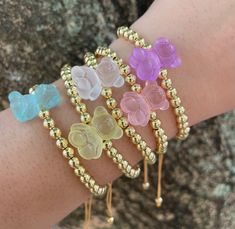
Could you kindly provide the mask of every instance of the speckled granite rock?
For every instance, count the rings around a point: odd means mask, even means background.
[[[198,125],[193,128],[191,137],[183,143],[171,141],[170,148],[165,160],[164,175],[164,203],[162,209],[156,209],[153,201],[155,192],[154,188],[156,177],[156,168],[150,168],[151,180],[151,188],[146,193],[142,191],[141,178],[137,181],[130,181],[123,177],[115,182],[113,200],[114,204],[115,222],[111,228],[119,229],[137,228],[186,229],[235,229],[235,195],[234,191],[235,179],[235,111],[222,116],[209,120]],[[94,50],[98,44],[109,43],[114,37],[116,27],[123,24],[129,24],[137,18],[141,14],[152,1],[128,1],[122,0],[114,1],[82,0],[38,1],[25,0],[19,1],[6,0],[0,2],[0,110],[9,106],[6,97],[9,91],[20,88],[24,93],[30,85],[41,82],[51,82],[58,78],[59,69],[64,62],[76,63],[82,63],[82,56],[86,50]],[[58,229],[73,229],[82,228],[83,218],[83,209],[80,208],[54,227]],[[95,200],[95,205],[92,228],[106,228],[110,227],[105,223],[105,207],[102,200]]]

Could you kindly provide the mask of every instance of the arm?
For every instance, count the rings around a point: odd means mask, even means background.
[[[229,110],[235,107],[234,92],[235,79],[233,75],[235,64],[235,41],[234,37],[235,19],[234,13],[235,5],[233,1],[220,2],[215,5],[212,0],[200,1],[180,1],[160,0],[155,2],[144,16],[134,23],[133,28],[141,34],[148,41],[152,43],[158,36],[165,36],[170,38],[176,46],[183,61],[183,66],[176,70],[170,71],[169,75],[178,91],[189,117],[191,125]],[[9,110],[0,113],[1,128],[0,151],[0,182],[1,186],[0,193],[0,225],[5,228],[21,228],[28,229],[47,228],[62,218],[85,201],[89,193],[74,175],[52,140],[48,137],[48,131],[42,127],[41,120],[37,119],[23,124],[16,121]],[[94,161],[82,161],[87,169],[101,185],[115,179],[120,175],[118,170],[104,154],[101,159]],[[70,125],[75,122],[79,122],[79,118],[68,101],[61,80],[56,82],[63,96],[62,105],[51,112],[58,125],[63,131],[64,135],[67,136]],[[122,141],[116,141],[116,146],[132,164],[136,163],[141,159],[140,155],[125,137]],[[168,136],[173,138],[176,132],[175,118],[170,110],[159,115]],[[123,59],[127,60],[133,46],[123,40],[115,40],[111,46]],[[150,128],[140,129],[139,132],[153,148],[154,142]],[[87,103],[90,113],[99,104],[104,104],[101,97],[96,103]],[[121,94],[129,88],[124,87],[114,94],[120,101]]]

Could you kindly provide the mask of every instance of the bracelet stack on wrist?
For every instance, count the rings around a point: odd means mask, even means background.
[[[148,44],[138,33],[127,27],[120,27],[117,31],[118,37],[126,39],[136,46],[133,50],[128,63],[124,63],[112,49],[104,47],[98,47],[94,53],[85,53],[84,60],[87,66],[76,66],[72,67],[68,65],[63,66],[61,70],[61,77],[71,102],[80,117],[80,122],[73,124],[70,128],[68,140],[62,136],[61,130],[57,127],[49,112],[52,108],[60,104],[60,95],[55,86],[42,84],[31,88],[29,95],[22,95],[18,92],[10,92],[9,97],[11,110],[17,119],[22,122],[28,121],[38,116],[43,120],[43,126],[50,130],[50,136],[56,140],[57,147],[62,150],[64,157],[68,159],[70,165],[74,170],[75,175],[79,177],[80,181],[89,189],[92,195],[102,196],[107,192],[106,200],[107,206],[108,222],[112,223],[114,219],[112,212],[112,181],[101,187],[82,165],[80,158],[87,160],[96,160],[100,158],[104,151],[125,176],[133,179],[138,177],[140,173],[140,168],[132,166],[114,146],[112,141],[121,141],[124,133],[129,139],[130,144],[134,144],[143,157],[144,165],[144,178],[143,187],[145,191],[149,186],[147,165],[154,165],[158,155],[157,188],[155,201],[158,208],[162,205],[161,188],[161,178],[163,162],[163,155],[167,152],[168,140],[167,136],[158,117],[158,112],[163,112],[171,106],[176,118],[176,122],[178,129],[177,138],[183,140],[187,138],[190,130],[187,115],[177,92],[168,76],[167,69],[178,67],[181,63],[181,59],[177,56],[176,49],[166,38],[158,38],[153,46]],[[135,130],[136,125],[145,129],[148,124],[152,129],[156,144],[156,149],[151,149],[144,138]],[[97,106],[92,115],[88,112],[85,100],[95,101],[99,96],[103,96],[107,109],[103,106]],[[124,93],[119,105],[111,87],[121,88],[126,82],[131,90]],[[86,214],[86,224],[90,220],[91,199],[85,204]]]

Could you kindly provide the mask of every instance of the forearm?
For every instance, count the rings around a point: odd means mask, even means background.
[[[183,67],[169,71],[169,75],[180,96],[187,113],[191,125],[216,115],[227,111],[235,107],[234,92],[235,79],[233,73],[235,63],[235,41],[233,36],[235,27],[234,4],[233,0],[222,3],[217,3],[213,11],[206,12],[205,9],[210,9],[210,5],[214,5],[213,1],[166,1],[160,0],[152,6],[148,12],[133,25],[134,29],[144,36],[151,44],[157,37],[162,36],[168,37],[176,46],[183,61]],[[47,130],[42,127],[41,120],[37,119],[23,124],[16,121],[9,110],[0,113],[1,127],[0,132],[1,136],[0,165],[1,170],[0,179],[2,186],[0,193],[0,225],[5,228],[47,228],[62,218],[86,200],[89,195],[88,191],[73,174],[72,171],[63,159],[60,150],[57,150],[53,140],[49,138]],[[63,98],[62,104],[51,112],[52,116],[56,121],[58,127],[62,129],[64,136],[68,135],[69,128],[72,123],[79,122],[79,118],[65,94],[62,82],[58,80],[57,84]],[[99,184],[104,184],[116,178],[120,175],[119,171],[104,154],[99,160],[91,161],[81,161],[87,169],[91,173]],[[125,138],[115,142],[116,146],[131,164],[138,162],[142,157]],[[168,136],[173,137],[176,132],[175,118],[171,110],[158,113]],[[133,46],[122,40],[117,40],[111,46],[126,62]],[[154,140],[150,127],[137,129],[150,145],[154,148]],[[105,104],[101,97],[97,102],[87,102],[90,114],[98,104]],[[128,90],[128,87],[124,87],[114,92],[115,98],[120,99],[123,92]]]

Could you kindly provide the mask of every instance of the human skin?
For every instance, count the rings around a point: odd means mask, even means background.
[[[191,125],[233,109],[235,105],[235,79],[234,75],[235,63],[235,1],[231,0],[214,2],[213,0],[194,0],[190,1],[184,0],[157,0],[144,15],[131,26],[149,42],[153,43],[156,38],[162,36],[167,37],[175,44],[184,64],[181,68],[170,70],[169,74],[186,110]],[[38,118],[26,123],[20,123],[12,116],[11,111],[8,109],[0,113],[0,121],[1,125],[0,132],[0,182],[1,186],[0,193],[0,227],[10,229],[16,228],[23,229],[48,229],[89,198],[89,192],[73,174],[62,155],[60,150],[56,148],[54,140],[49,138],[48,131],[42,127],[42,121]],[[55,120],[58,127],[62,129],[64,136],[68,135],[70,125],[79,122],[79,118],[65,94],[62,81],[58,79],[55,83],[62,94],[62,104],[50,112]],[[99,184],[106,184],[121,175],[118,169],[104,153],[100,159],[92,161],[81,160],[87,170],[92,174]],[[121,140],[115,141],[115,145],[128,161],[133,165],[142,159],[140,155],[126,137]],[[169,138],[175,136],[176,132],[175,118],[171,110],[157,113]],[[127,61],[133,47],[129,42],[119,39],[110,44],[120,57]],[[154,139],[150,128],[136,128],[151,147],[155,147]],[[105,103],[102,97],[95,102],[87,102],[89,112],[92,113],[95,107]],[[128,91],[128,86],[114,91],[115,98],[119,101],[123,92]]]

